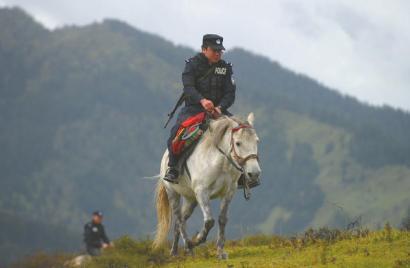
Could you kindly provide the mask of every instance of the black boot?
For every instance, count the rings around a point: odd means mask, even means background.
[[[163,179],[171,183],[178,184],[178,177],[179,173],[177,169],[173,166],[169,166],[167,170],[165,175]]]

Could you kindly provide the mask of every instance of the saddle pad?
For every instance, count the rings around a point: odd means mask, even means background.
[[[203,134],[203,130],[200,128],[205,119],[205,112],[201,112],[188,118],[181,123],[176,135],[172,142],[172,150],[175,155],[179,155]]]

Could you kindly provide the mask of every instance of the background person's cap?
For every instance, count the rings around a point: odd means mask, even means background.
[[[225,48],[223,45],[223,37],[216,34],[205,34],[203,37],[203,46],[208,46],[216,50],[225,50]]]
[[[102,217],[103,215],[103,213],[102,212],[97,210],[98,211],[94,211],[92,215],[94,215]]]

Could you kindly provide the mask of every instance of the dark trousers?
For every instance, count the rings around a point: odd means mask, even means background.
[[[102,248],[98,247],[87,245],[86,248],[87,253],[91,256],[97,256],[101,255],[101,249]]]

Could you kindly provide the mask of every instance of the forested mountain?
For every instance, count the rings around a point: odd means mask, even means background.
[[[110,19],[84,26],[68,26],[49,31],[19,8],[1,8],[0,16],[0,228],[7,231],[0,234],[0,259],[7,261],[20,254],[40,249],[68,250],[80,248],[82,227],[94,209],[105,211],[107,231],[112,238],[127,234],[138,236],[152,235],[156,223],[153,199],[155,181],[142,178],[157,174],[169,131],[162,128],[167,113],[172,107],[181,91],[180,78],[185,59],[197,52],[189,48],[178,46],[158,36],[136,29],[121,21]],[[245,203],[239,191],[232,205],[227,231],[230,237],[259,232],[288,234],[300,231],[308,227],[325,225],[341,227],[360,216],[363,224],[376,227],[388,221],[394,225],[399,224],[410,205],[410,113],[386,106],[380,107],[370,106],[318,83],[310,78],[294,72],[264,57],[238,48],[226,52],[224,57],[233,63],[237,90],[236,102],[231,112],[244,115],[254,110],[256,127],[261,140],[260,153],[262,172],[262,185],[254,189],[251,201]],[[192,230],[203,220],[195,213]]]

